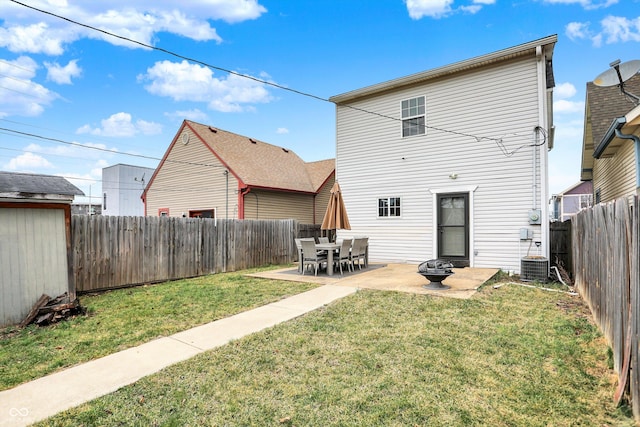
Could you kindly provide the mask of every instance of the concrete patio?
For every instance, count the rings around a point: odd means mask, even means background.
[[[341,276],[339,272],[329,277],[326,273],[319,273],[317,277],[312,273],[299,274],[296,267],[287,268],[251,274],[248,276],[272,279],[316,283],[324,285],[333,285],[367,289],[393,291],[466,299],[475,294],[480,286],[500,271],[496,268],[453,268],[454,274],[442,282],[452,288],[445,290],[431,290],[422,287],[430,282],[417,272],[418,265],[408,264],[370,264],[367,268],[360,270],[356,268],[354,272],[346,272]]]

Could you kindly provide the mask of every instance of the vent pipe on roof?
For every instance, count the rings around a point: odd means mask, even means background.
[[[253,140],[255,139],[249,138],[249,141],[254,144],[257,144],[257,141]]]
[[[285,153],[289,153],[289,150],[285,148],[282,148],[282,149]]]
[[[210,126],[208,127],[211,132],[216,133],[217,133],[217,129],[214,128]]]

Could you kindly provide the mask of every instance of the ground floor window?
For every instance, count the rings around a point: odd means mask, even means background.
[[[401,202],[399,197],[390,197],[386,198],[378,198],[378,217],[399,217],[401,210]]]
[[[158,211],[158,216],[169,216],[169,208],[160,208]]]

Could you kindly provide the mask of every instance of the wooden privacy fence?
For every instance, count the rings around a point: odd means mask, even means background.
[[[222,220],[191,218],[151,217],[85,216],[73,216],[71,225],[73,278],[78,292],[84,292],[178,279],[228,271],[232,271],[270,264],[286,264],[294,261],[297,253],[294,242],[297,231],[297,222],[293,220]]]
[[[618,401],[624,392],[629,393],[631,406],[636,420],[640,420],[640,377],[638,345],[640,319],[639,244],[640,213],[637,207],[640,200],[636,195],[632,209],[625,198],[605,205],[599,205],[579,213],[572,221],[574,275],[576,288],[588,304],[595,320],[601,329],[613,352],[614,368],[618,375],[619,385],[615,397]]]
[[[550,222],[550,257],[552,265],[555,265],[562,268],[570,275],[572,275],[573,267],[572,257],[571,228],[571,219],[563,222]]]

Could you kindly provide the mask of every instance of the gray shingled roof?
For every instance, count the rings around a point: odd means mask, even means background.
[[[615,119],[625,115],[634,108],[634,103],[629,100],[620,90],[619,86],[608,86],[606,87],[598,86],[588,81],[586,89],[585,118],[583,140],[582,166],[581,179],[584,180],[592,179],[591,170],[593,167],[593,156],[594,150],[600,143]],[[640,96],[640,75],[637,74],[625,82],[625,90],[637,96]]]
[[[635,107],[635,104],[624,96],[621,92],[618,86],[600,87],[590,82],[587,85],[587,101],[590,114],[590,118],[593,137],[593,143],[597,146],[601,141],[615,118],[623,116]],[[640,96],[640,75],[637,74],[625,83],[625,89],[636,96]]]
[[[22,173],[4,172],[0,171],[0,193],[14,193],[22,195],[62,195],[67,196],[84,195],[84,193],[64,178],[57,176],[34,174]]]

